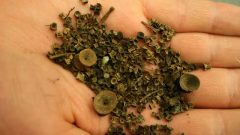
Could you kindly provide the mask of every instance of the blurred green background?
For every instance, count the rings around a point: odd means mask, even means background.
[[[215,1],[224,2],[231,3],[237,5],[239,5],[240,7],[240,0],[213,0]]]

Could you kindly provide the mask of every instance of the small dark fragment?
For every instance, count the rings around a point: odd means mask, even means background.
[[[138,126],[136,129],[134,134],[137,135],[171,135],[171,133],[173,129],[169,127],[166,125],[152,125],[148,126]]]
[[[83,4],[87,4],[88,2],[88,0],[81,0]]]
[[[203,64],[203,68],[206,72],[206,70],[210,70],[212,68],[210,64]]]
[[[100,22],[103,23],[106,21],[110,14],[114,11],[114,7],[110,7],[110,8],[105,15],[101,18]]]
[[[50,24],[50,30],[55,31],[57,30],[57,23],[54,22]]]
[[[90,10],[93,11],[94,15],[100,15],[100,13],[102,9],[102,5],[99,3],[95,4],[97,5],[90,5]]]
[[[75,11],[74,16],[77,18],[79,18],[81,15],[80,11]]]
[[[144,39],[144,33],[142,32],[138,32],[137,35],[137,39]]]
[[[119,127],[114,127],[112,126],[108,129],[108,133],[105,135],[127,135],[123,132],[123,128],[118,126]]]

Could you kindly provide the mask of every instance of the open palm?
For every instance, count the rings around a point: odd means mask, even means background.
[[[94,94],[89,88],[75,80],[71,73],[58,66],[47,59],[46,54],[50,49],[52,43],[55,39],[53,34],[44,25],[58,20],[57,14],[61,12],[68,12],[70,8],[75,7],[83,12],[87,10],[88,6],[80,6],[79,1],[75,0],[64,1],[62,0],[43,0],[39,1],[25,0],[18,1],[12,0],[0,0],[0,50],[1,54],[0,61],[0,135],[76,135],[93,134],[100,135],[105,133],[109,125],[108,116],[101,117],[96,114],[92,106],[92,98]],[[123,0],[119,1],[113,0],[107,1],[90,1],[93,3],[100,2],[103,6],[103,13],[112,5],[116,9],[106,22],[110,28],[123,31],[126,35],[133,36],[139,31],[148,33],[147,29],[139,22],[144,21],[150,18],[154,18],[175,28],[178,33],[173,39],[172,46],[175,50],[180,52],[185,60],[194,63],[210,63],[214,68],[207,72],[199,71],[193,72],[201,79],[201,86],[199,90],[192,94],[186,96],[195,104],[196,109],[190,111],[176,116],[170,124],[174,129],[174,133],[184,132],[190,135],[207,134],[212,135],[225,134],[232,135],[240,133],[240,117],[239,119],[240,111],[240,45],[240,8],[229,5],[213,3],[208,1],[190,0]],[[146,124],[160,123],[149,116],[148,111],[145,111]]]

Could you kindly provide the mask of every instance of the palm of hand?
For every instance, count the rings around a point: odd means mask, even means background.
[[[4,135],[16,134],[33,135],[43,135],[62,134],[66,135],[95,134],[104,134],[108,126],[108,116],[104,117],[99,117],[94,111],[92,107],[92,98],[94,94],[89,88],[75,80],[71,74],[48,60],[45,53],[49,51],[54,37],[44,25],[54,21],[58,13],[63,11],[67,12],[71,8],[79,4],[78,1],[74,1],[64,2],[59,0],[43,1],[37,1],[23,0],[18,2],[5,0],[1,2],[1,12],[7,13],[0,20],[1,31],[0,36],[2,57],[0,59],[1,67],[0,92],[0,113],[2,124],[0,124],[0,132]],[[173,40],[173,48],[182,53],[184,58],[191,62],[200,62],[205,63],[210,62],[214,66],[220,68],[215,68],[205,73],[196,71],[202,82],[200,90],[188,97],[195,103],[197,107],[206,108],[239,108],[240,102],[238,98],[240,94],[229,97],[230,93],[235,90],[239,90],[239,86],[234,83],[235,88],[231,88],[225,85],[232,85],[230,77],[239,78],[240,72],[238,69],[225,69],[220,67],[240,67],[240,64],[234,60],[217,56],[225,51],[221,47],[213,58],[209,58],[211,51],[208,46],[214,46],[215,41],[212,41],[207,38],[211,42],[202,46],[196,46],[207,40],[206,39],[207,34],[191,33],[189,32],[196,31],[209,32],[221,34],[234,35],[240,35],[236,28],[234,23],[229,23],[229,29],[217,30],[223,26],[215,24],[212,28],[205,26],[188,19],[183,12],[175,13],[177,7],[181,11],[183,10],[177,6],[183,7],[179,2],[166,2],[158,1],[159,7],[163,11],[150,14],[156,9],[153,2],[137,1],[117,1],[101,2],[106,9],[110,6],[115,6],[114,17],[110,17],[107,22],[111,28],[123,31],[126,35],[132,35],[141,30],[147,33],[148,32],[140,22],[148,20],[145,18],[156,18],[162,20],[168,20],[165,22],[180,31],[189,33],[178,34]],[[176,129],[175,132],[183,131],[189,134],[196,134],[200,133],[213,134],[217,133],[217,128],[221,128],[225,126],[227,130],[234,129],[231,125],[240,123],[240,121],[229,122],[232,117],[240,113],[239,110],[228,111],[204,109],[196,109],[189,112],[189,115],[183,114],[178,115],[171,124]],[[240,48],[230,48],[234,45],[230,45],[225,48],[231,51],[230,57],[239,57],[237,52]],[[175,19],[180,17],[185,18],[188,23],[196,23],[188,27]],[[144,112],[147,124],[158,122],[148,116],[148,111]],[[225,39],[233,44],[240,43],[240,39],[236,37],[229,37],[229,39]],[[163,14],[167,11],[173,11],[171,17]],[[239,128],[229,132],[235,133],[239,132]],[[167,5],[168,9],[160,6],[160,4]],[[216,37],[211,38],[222,40],[223,37]],[[223,78],[229,72],[232,76]],[[191,44],[191,52],[186,51]],[[209,79],[214,79],[214,83],[208,82]],[[217,90],[222,92],[217,95],[215,94]],[[227,125],[223,125],[222,121],[229,123]],[[204,121],[201,117],[208,118]],[[233,80],[239,85],[237,80]],[[125,8],[126,4],[130,7]],[[12,127],[10,131],[8,127]],[[195,98],[199,100],[192,100]]]

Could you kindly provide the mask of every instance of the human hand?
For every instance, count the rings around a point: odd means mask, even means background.
[[[44,25],[57,20],[57,14],[63,11],[67,13],[70,8],[74,7],[78,10],[79,1],[75,0],[68,1],[52,0],[33,1],[27,0],[16,1],[8,0],[2,0],[0,6],[0,10],[3,15],[0,19],[0,49],[2,55],[0,59],[1,70],[0,87],[0,134],[5,135],[50,135],[59,134],[61,135],[104,134],[109,126],[108,116],[101,117],[96,114],[92,106],[92,98],[95,94],[83,84],[78,82],[70,73],[50,61],[46,58],[46,54],[50,49],[51,44],[54,40],[54,36]],[[184,132],[187,134],[208,134],[212,135],[219,134],[227,134],[232,135],[240,133],[238,126],[240,122],[238,118],[240,105],[240,69],[240,47],[236,46],[240,43],[240,19],[238,16],[240,12],[240,8],[229,5],[213,3],[208,1],[186,0],[154,0],[156,1],[133,0],[129,1],[125,0],[119,1],[110,0],[108,1],[93,1],[93,3],[100,2],[103,6],[103,14],[110,6],[114,6],[116,10],[111,15],[106,22],[110,28],[121,31],[130,36],[134,36],[139,30],[148,33],[147,29],[139,22],[145,21],[149,18],[154,18],[173,27],[178,32],[172,41],[172,47],[177,51],[179,51],[184,59],[192,63],[210,63],[214,68],[206,72],[200,71],[193,72],[201,79],[201,84],[200,89],[188,96],[189,100],[193,102],[196,108],[188,112],[177,115],[170,124],[174,129],[174,133]],[[149,116],[149,111],[144,111],[143,113],[146,119],[146,124],[161,123]],[[85,7],[79,6],[82,11],[86,11]]]

